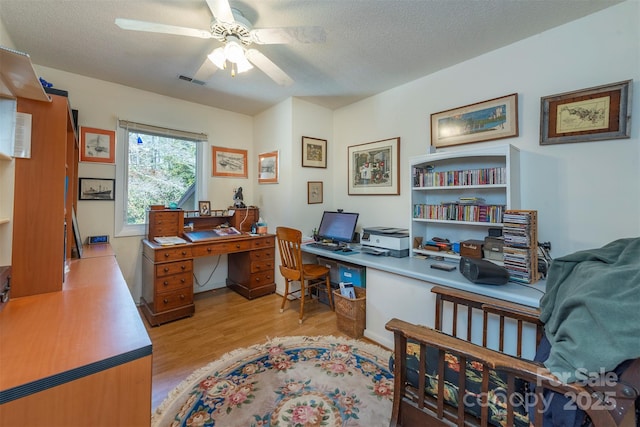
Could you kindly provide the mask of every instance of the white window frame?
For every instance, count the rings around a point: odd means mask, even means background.
[[[126,206],[126,197],[128,194],[128,169],[129,171],[128,159],[129,145],[127,124],[135,125],[135,123],[119,120],[116,139],[119,143],[116,146],[116,177],[114,237],[144,236],[146,233],[147,224],[128,224],[126,220],[127,213]],[[196,189],[195,189],[197,200],[209,200],[205,196],[208,192],[207,188],[208,180],[205,172],[206,166],[205,145],[208,146],[208,139],[205,134],[192,134],[199,136],[200,141],[193,141],[196,145]],[[171,135],[173,133],[178,136],[188,134],[187,132],[179,131],[147,125],[139,125],[148,128],[154,128],[161,132]]]

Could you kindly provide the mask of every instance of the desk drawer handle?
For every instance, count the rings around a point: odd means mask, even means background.
[[[260,282],[260,278],[256,278],[255,280],[256,282]]]
[[[181,269],[184,270],[186,269],[186,265],[181,265]]]
[[[181,300],[184,300],[185,299],[185,295],[181,294],[180,297]]]
[[[170,254],[168,253],[166,253],[164,254],[165,258],[169,258],[170,256]]]
[[[170,271],[168,267],[165,267],[164,270],[165,273]]]
[[[186,251],[185,251],[183,251],[181,252],[184,257],[187,253]]]
[[[212,248],[210,247],[208,247],[206,248],[207,252],[211,252],[212,250]]]
[[[239,248],[242,246],[240,244],[236,244],[236,248],[240,249]]]
[[[169,302],[167,298],[166,298],[163,300],[164,304],[168,304],[168,302]]]
[[[164,286],[168,286],[169,285],[168,281],[164,281],[163,284]]]
[[[183,277],[181,280],[181,283],[185,283],[186,281]]]

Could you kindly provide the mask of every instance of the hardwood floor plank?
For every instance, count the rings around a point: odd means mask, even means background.
[[[238,348],[264,343],[267,339],[282,336],[313,336],[328,335],[349,337],[337,330],[335,313],[328,306],[317,301],[307,302],[305,309],[305,320],[301,326],[298,322],[299,301],[289,301],[284,312],[280,313],[281,296],[273,294],[250,300],[226,288],[196,294],[194,302],[196,309],[193,317],[182,319],[155,327],[151,327],[145,322],[153,347],[152,409],[156,409],[162,402],[170,391],[195,370],[219,358],[224,354]]]

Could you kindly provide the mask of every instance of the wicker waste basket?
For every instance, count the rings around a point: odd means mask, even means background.
[[[333,290],[335,311],[337,316],[337,329],[353,338],[360,338],[363,336],[366,322],[366,288],[354,287],[356,298],[352,299],[341,295],[340,290]]]

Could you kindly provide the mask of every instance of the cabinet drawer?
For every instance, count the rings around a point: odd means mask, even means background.
[[[156,273],[156,277],[158,278],[175,274],[182,273],[191,272],[193,268],[193,261],[191,259],[182,261],[170,263],[159,264],[155,266]]]
[[[154,300],[154,311],[156,313],[181,307],[187,305],[193,304],[193,293],[191,289],[187,290],[186,289],[182,289],[160,295]]]
[[[183,246],[183,247],[167,249],[160,249],[155,251],[154,256],[154,262],[162,262],[167,261],[182,260],[188,258],[192,258],[193,256],[191,247]]]
[[[274,270],[274,260],[266,260],[262,261],[256,261],[251,263],[251,273],[266,272],[273,272]]]
[[[275,237],[271,236],[268,237],[266,237],[259,239],[254,239],[252,242],[252,248],[256,249],[261,248],[275,247]]]
[[[193,280],[191,272],[186,273],[171,275],[156,279],[155,284],[155,290],[156,298],[160,297],[157,295],[167,292],[173,291],[184,288],[192,288],[193,284]]]
[[[264,249],[254,250],[250,252],[250,259],[252,262],[255,261],[274,260],[274,248],[266,248],[268,249]]]
[[[257,273],[251,273],[249,283],[247,283],[247,287],[250,289],[274,283],[274,276],[273,271]]]

